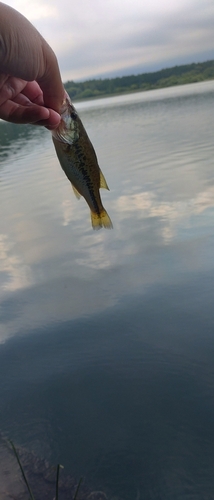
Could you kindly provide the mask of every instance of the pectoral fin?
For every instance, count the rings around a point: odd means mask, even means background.
[[[71,185],[73,189],[75,195],[77,199],[80,199],[81,195],[77,189],[76,189],[72,183],[71,184]]]

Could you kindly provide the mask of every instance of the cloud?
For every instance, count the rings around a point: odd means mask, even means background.
[[[136,0],[110,0],[104,3],[99,0],[82,0],[74,3],[67,0],[52,0],[52,2],[40,0],[29,2],[25,0],[9,0],[8,4],[19,10],[32,21],[54,49],[58,57],[63,79],[78,79],[111,74],[118,71],[119,74],[130,72],[137,66],[142,73],[149,68],[153,70],[181,62],[202,60],[208,58],[214,49],[213,29],[214,25],[214,3],[210,0],[170,0],[143,2]]]
[[[53,18],[57,18],[57,14],[58,12],[55,6],[47,2],[42,2],[38,0],[33,1],[29,2],[28,0],[12,0],[6,3],[25,15],[29,20],[33,23],[39,20],[46,18],[50,20]]]

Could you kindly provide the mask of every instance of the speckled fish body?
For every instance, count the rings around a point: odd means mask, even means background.
[[[92,226],[95,229],[100,229],[101,227],[112,228],[112,223],[102,204],[99,189],[104,188],[109,189],[102,173],[99,167],[95,151],[92,144],[76,111],[67,93],[61,109],[61,121],[59,127],[52,131],[53,140],[57,155],[62,168],[72,185],[75,193],[78,198],[82,195],[90,207]]]

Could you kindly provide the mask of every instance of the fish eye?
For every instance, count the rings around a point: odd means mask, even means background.
[[[71,114],[71,118],[74,120],[76,120],[77,116],[77,113],[76,112],[72,112]]]

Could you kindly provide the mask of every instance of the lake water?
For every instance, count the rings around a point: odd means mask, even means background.
[[[80,103],[76,106],[96,150],[100,165],[110,188],[101,192],[104,205],[113,222],[114,230],[94,232],[91,227],[89,210],[84,200],[77,200],[57,160],[50,134],[46,129],[0,123],[0,307],[1,317],[0,340],[0,431],[15,442],[54,464],[63,463],[67,474],[84,477],[94,488],[105,490],[109,498],[128,500],[210,500],[214,494],[214,165],[214,81]]]

